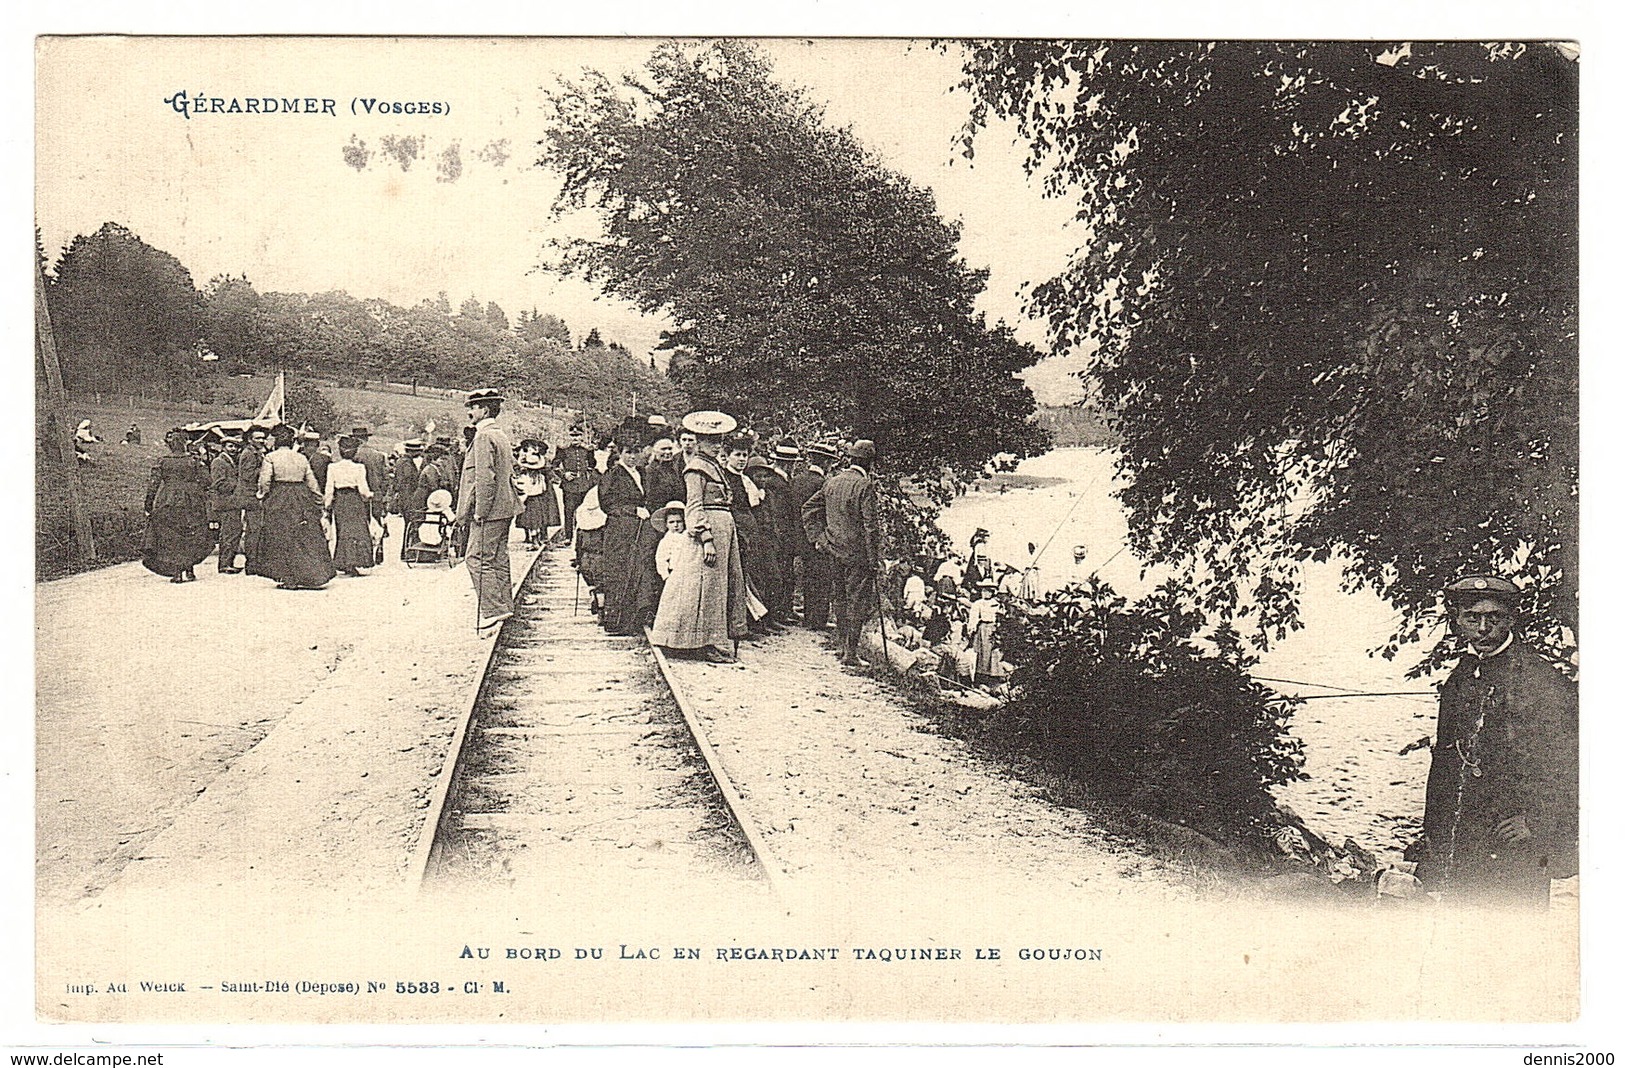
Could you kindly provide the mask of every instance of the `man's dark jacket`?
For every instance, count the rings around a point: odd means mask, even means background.
[[[1530,647],[1515,639],[1503,653],[1486,658],[1466,654],[1441,688],[1439,720],[1427,788],[1423,850],[1417,873],[1428,889],[1468,895],[1527,898],[1544,904],[1549,879],[1567,877],[1576,871],[1578,808],[1578,711],[1575,685]],[[1493,832],[1496,824],[1515,815],[1523,815],[1534,837],[1523,843],[1506,844]],[[1484,718],[1475,740],[1471,734],[1481,712]]]

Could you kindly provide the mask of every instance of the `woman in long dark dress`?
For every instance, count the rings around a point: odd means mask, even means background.
[[[652,512],[666,503],[685,501],[686,491],[682,475],[672,463],[678,454],[678,446],[673,432],[669,428],[659,432],[652,445],[649,456],[642,469],[645,495]],[[638,617],[647,625],[653,622],[665,581],[656,564],[656,552],[666,528],[662,525],[653,529],[657,536],[646,545],[647,550],[640,565],[643,573],[639,589]]]
[[[339,442],[340,459],[329,465],[324,502],[332,518],[335,533],[333,563],[335,568],[352,576],[360,576],[362,568],[373,567],[376,561],[375,543],[372,535],[369,503],[374,495],[368,483],[366,468],[354,459],[361,443],[358,438],[343,436]]]
[[[751,451],[751,439],[742,434],[725,438],[721,454],[724,478],[728,482],[733,499],[731,512],[734,518],[742,568],[746,578],[747,604],[753,596],[757,602],[763,602],[764,584],[762,578],[764,541],[760,527],[763,511],[757,498],[759,491],[745,473]],[[748,612],[750,634],[757,635],[768,633],[765,617],[750,616]]]
[[[645,558],[650,552],[649,504],[640,467],[647,457],[646,427],[630,419],[617,433],[618,457],[609,467],[599,485],[599,504],[606,516],[604,531],[605,579],[602,624],[610,634],[629,635],[638,633],[645,621],[640,618],[640,604],[648,601],[642,592],[645,582]]]
[[[293,447],[294,429],[280,424],[271,432],[275,447],[262,462],[258,485],[259,496],[263,503],[262,548],[265,572],[284,589],[320,589],[336,575],[321,518],[322,492],[306,457]]]
[[[171,454],[161,458],[153,469],[145,501],[148,533],[147,550],[143,557],[144,567],[177,583],[196,581],[194,569],[210,552],[211,534],[208,523],[208,478],[203,466],[189,453],[186,433],[176,428],[165,437]]]

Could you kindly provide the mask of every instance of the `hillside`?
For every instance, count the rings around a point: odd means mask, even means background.
[[[253,416],[271,389],[272,376],[237,376],[208,382],[216,401],[165,402],[141,397],[70,397],[65,422],[68,428],[87,418],[102,443],[90,446],[92,461],[78,468],[97,543],[97,559],[87,561],[74,559],[68,522],[67,483],[42,449],[36,450],[36,577],[42,580],[140,557],[145,533],[143,503],[151,468],[165,451],[163,436],[168,428],[190,422]],[[317,383],[339,412],[341,428],[364,423],[374,431],[374,441],[387,451],[409,437],[421,435],[426,421],[433,420],[437,433],[456,434],[466,422],[462,391],[420,389],[414,397],[406,387],[353,388]],[[521,402],[510,406],[500,421],[515,439],[534,435],[555,445],[564,441],[568,416],[565,410]],[[132,422],[141,429],[142,444],[126,446],[121,441]]]

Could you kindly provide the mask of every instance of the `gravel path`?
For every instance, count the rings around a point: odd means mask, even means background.
[[[361,579],[340,577],[322,592],[278,591],[267,581],[204,571],[196,584],[173,586],[131,564],[39,587],[38,891],[42,904],[61,905],[102,893],[247,884],[298,886],[352,879],[359,888],[398,883],[446,745],[488,645],[473,631],[473,595],[464,569],[407,568],[394,559]]]
[[[816,895],[836,890],[857,898],[881,884],[925,882],[967,892],[993,884],[1019,885],[1040,897],[1064,899],[1086,889],[1092,894],[1144,893],[1150,885],[1171,891],[1179,879],[1154,861],[1110,840],[1079,810],[1054,804],[972,753],[962,741],[932,732],[929,724],[873,678],[842,671],[824,638],[798,628],[791,633],[742,645],[739,665],[719,666],[691,660],[673,660],[674,669],[791,886]]]

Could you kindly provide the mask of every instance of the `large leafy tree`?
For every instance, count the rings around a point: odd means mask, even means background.
[[[119,392],[152,385],[172,389],[195,369],[197,344],[201,335],[203,302],[188,270],[172,255],[150,246],[127,228],[109,221],[90,236],[76,235],[59,258],[49,292],[49,305],[68,389]]]
[[[964,85],[973,98],[965,151],[994,120],[1009,120],[1053,195],[1075,198],[1090,239],[1061,274],[1036,286],[1030,299],[1060,347],[1099,341],[1087,378],[1118,424],[1135,547],[1153,560],[1187,563],[1209,607],[1231,617],[1258,611],[1266,634],[1293,624],[1299,563],[1341,555],[1353,580],[1373,587],[1401,611],[1389,652],[1421,633],[1442,583],[1470,568],[1517,573],[1531,590],[1531,633],[1557,651],[1572,648],[1577,612],[1577,74],[1574,56],[1547,45],[985,41],[966,44]]]
[[[540,160],[564,176],[556,212],[595,208],[603,220],[602,240],[576,242],[564,263],[617,296],[674,321],[665,344],[676,351],[675,377],[696,404],[718,406],[767,423],[816,422],[875,438],[896,471],[938,474],[944,464],[976,469],[1001,450],[1024,455],[1042,446],[1043,434],[1029,421],[1034,399],[1015,375],[1038,356],[1002,326],[990,326],[973,306],[987,275],[968,267],[957,253],[958,226],[940,219],[931,193],[882,165],[848,130],[834,128],[799,91],[775,81],[768,59],[745,43],[723,41],[659,46],[641,71],[616,81],[594,71],[550,94],[551,126]]]
[[[207,345],[231,370],[262,366],[265,361],[265,342],[260,294],[245,276],[219,275],[211,279],[205,291],[204,338]]]

